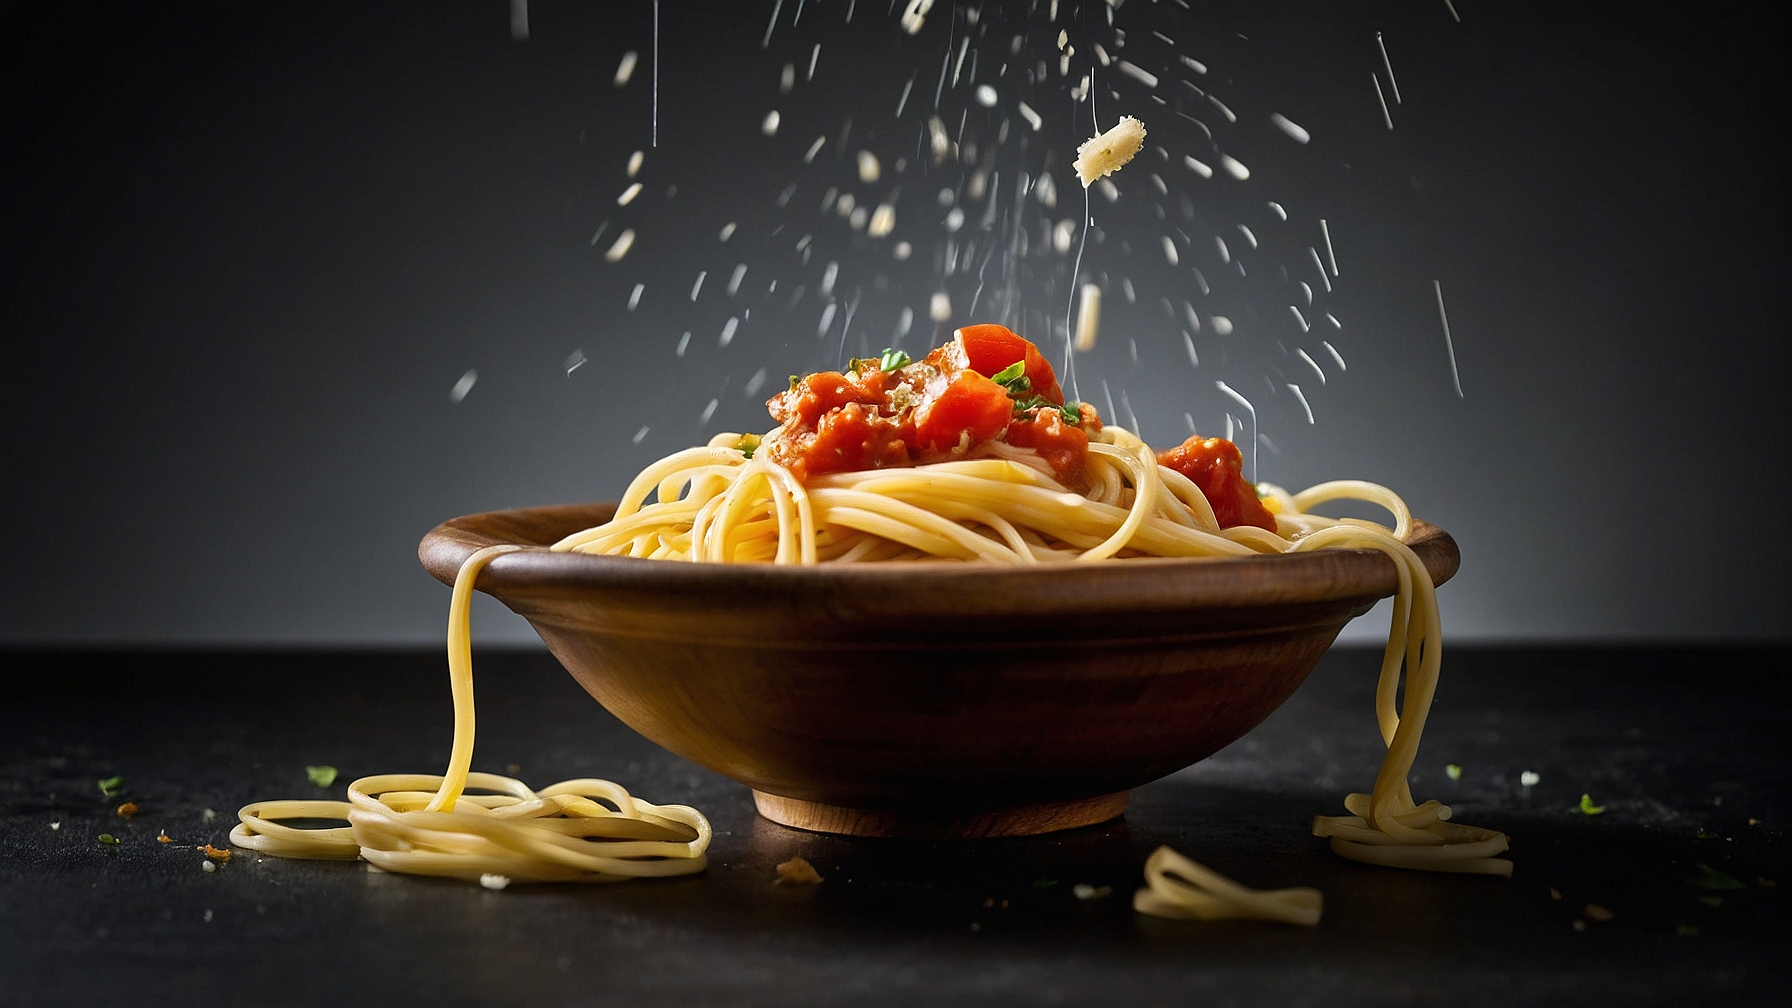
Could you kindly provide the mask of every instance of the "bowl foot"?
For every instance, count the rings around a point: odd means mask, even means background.
[[[1123,813],[1130,793],[1123,791],[1081,800],[1041,803],[970,812],[849,808],[779,796],[754,790],[755,805],[762,816],[780,824],[810,831],[868,837],[928,839],[966,839],[1027,836],[1086,826],[1116,818]]]

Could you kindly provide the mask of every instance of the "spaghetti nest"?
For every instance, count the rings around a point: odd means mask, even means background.
[[[1181,472],[1160,464],[1149,446],[1123,428],[1105,427],[1091,435],[1081,493],[1062,483],[1036,452],[990,441],[962,458],[918,466],[826,474],[801,481],[780,465],[753,457],[761,439],[729,433],[663,459],[636,476],[610,522],[567,536],[552,549],[673,560],[802,564],[941,559],[1024,565],[1088,562],[1137,556],[1219,557],[1343,548],[1377,549],[1394,560],[1399,582],[1376,695],[1377,717],[1387,751],[1371,792],[1345,798],[1346,816],[1317,816],[1312,827],[1342,857],[1392,867],[1510,876],[1505,834],[1449,822],[1451,809],[1435,801],[1415,802],[1407,782],[1438,681],[1441,635],[1434,583],[1419,557],[1406,545],[1413,519],[1403,500],[1385,487],[1362,481],[1331,481],[1294,494],[1265,483],[1259,490],[1277,529],[1220,525],[1205,493]],[[1394,525],[1313,514],[1312,507],[1347,498],[1385,507]]]

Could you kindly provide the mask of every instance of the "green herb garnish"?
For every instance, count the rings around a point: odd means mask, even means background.
[[[1578,811],[1586,815],[1591,816],[1602,814],[1606,811],[1606,807],[1593,804],[1589,794],[1583,793],[1578,804]]]
[[[794,391],[796,390],[801,381],[801,377],[796,374],[789,375],[789,390]]]
[[[98,842],[110,846],[116,846],[120,844],[120,840],[109,833],[102,833],[97,838]]]
[[[124,789],[124,778],[119,775],[96,782],[104,797],[110,798],[120,795]]]
[[[1043,878],[1032,881],[1032,887],[1036,889],[1042,889],[1051,887],[1058,884],[1058,880]]]
[[[1676,927],[1675,932],[1677,936],[1685,938],[1696,937],[1700,934],[1698,927],[1690,925],[1683,924]]]
[[[1723,903],[1723,898],[1715,895],[1697,896],[1697,901],[1702,904],[1709,907],[1716,908],[1721,907]]]
[[[1464,771],[1460,765],[1452,764],[1447,764],[1445,768],[1446,776],[1453,781],[1459,781]]]
[[[1009,386],[1025,375],[1024,361],[1017,361],[990,376],[992,380],[1002,385]]]
[[[337,779],[338,772],[335,767],[326,765],[308,765],[305,769],[307,779],[314,785],[318,787],[328,787]]]
[[[744,458],[749,460],[753,458],[756,450],[760,445],[761,441],[759,437],[751,435],[744,435],[737,445],[737,449],[741,451]]]
[[[881,371],[888,372],[893,371],[909,365],[912,361],[911,357],[905,352],[897,349],[886,348],[879,359]]]
[[[1695,838],[1701,840],[1715,839],[1717,834],[1709,832],[1701,828],[1695,832]]]
[[[1744,884],[1728,874],[1701,863],[1694,865],[1698,874],[1683,880],[1687,885],[1702,889],[1718,891],[1730,891],[1744,889]]]
[[[1066,422],[1075,425],[1080,424],[1082,420],[1081,407],[1081,403],[1069,402],[1060,408],[1063,416]]]

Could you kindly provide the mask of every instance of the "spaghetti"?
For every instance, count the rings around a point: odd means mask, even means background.
[[[610,521],[563,538],[552,550],[699,562],[804,564],[944,560],[1042,567],[1138,557],[1227,557],[1336,548],[1378,550],[1394,560],[1399,585],[1376,693],[1376,714],[1387,750],[1371,792],[1345,798],[1346,816],[1317,816],[1313,828],[1340,856],[1383,866],[1510,876],[1504,834],[1450,822],[1451,809],[1435,801],[1415,803],[1407,782],[1438,679],[1441,652],[1434,584],[1407,542],[1413,519],[1399,496],[1373,483],[1337,480],[1296,493],[1243,481],[1239,449],[1229,441],[1194,437],[1161,455],[1124,428],[1106,427],[1088,404],[1067,402],[1038,348],[998,325],[968,326],[919,362],[897,351],[852,363],[847,372],[797,376],[769,405],[779,426],[764,436],[727,433],[651,464],[631,482]],[[302,857],[361,857],[388,870],[481,879],[602,881],[702,871],[711,827],[695,808],[651,805],[607,781],[567,781],[535,793],[514,779],[470,772],[474,727],[467,607],[480,569],[513,546],[492,546],[472,554],[457,572],[448,645],[456,720],[453,750],[445,775],[365,777],[349,786],[349,803],[263,802],[242,809],[232,842],[272,854]],[[1302,889],[1257,894],[1165,849],[1154,856],[1136,904],[1142,912],[1184,917],[1249,916],[1312,923],[1320,904]],[[1312,508],[1348,498],[1388,510],[1394,525],[1319,516]],[[277,821],[305,817],[346,817],[348,828],[301,830]],[[497,793],[465,796],[469,786]]]

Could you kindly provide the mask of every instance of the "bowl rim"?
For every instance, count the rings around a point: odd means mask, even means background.
[[[1019,567],[950,560],[836,565],[715,564],[549,551],[547,547],[565,535],[609,519],[614,501],[515,508],[462,515],[439,524],[423,537],[418,550],[422,565],[440,581],[451,586],[463,561],[479,548],[499,544],[522,545],[522,550],[497,557],[479,574],[475,588],[498,597],[589,592],[602,595],[625,592],[640,604],[702,604],[707,600],[776,596],[822,600],[832,607],[848,600],[884,606],[895,619],[948,611],[955,615],[1104,611],[1236,609],[1385,598],[1396,593],[1399,573],[1390,557],[1373,549],[1326,549],[1300,553],[1217,558],[1130,558],[1119,562]],[[1455,574],[1460,564],[1459,546],[1443,528],[1415,519],[1407,540],[1439,586]]]

